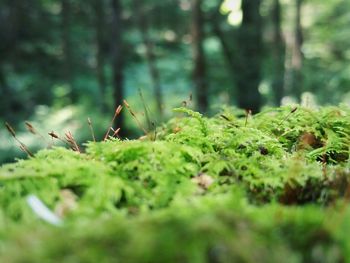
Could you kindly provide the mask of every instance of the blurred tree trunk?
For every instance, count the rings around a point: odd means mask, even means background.
[[[202,0],[191,0],[192,10],[192,45],[194,61],[193,77],[194,81],[198,110],[203,113],[207,112],[208,108],[208,86],[206,80],[206,67],[205,56],[203,46],[203,41],[204,37],[203,30],[203,23]]]
[[[105,63],[104,58],[104,46],[105,40],[104,33],[105,25],[106,27],[104,16],[105,18],[104,7],[104,1],[98,0],[94,0],[93,4],[95,11],[96,18],[95,22],[96,40],[97,47],[96,58],[97,65],[96,66],[96,73],[99,89],[100,96],[99,105],[103,113],[107,111],[106,97],[106,80],[104,72],[104,67]]]
[[[30,108],[31,102],[27,100],[23,103],[21,94],[18,93],[18,90],[14,89],[7,77],[6,66],[11,63],[15,73],[22,66],[18,61],[20,55],[19,48],[22,38],[24,38],[27,32],[27,28],[24,20],[28,17],[28,10],[26,10],[26,4],[24,1],[16,0],[12,0],[4,9],[0,9],[0,52],[2,55],[0,61],[0,98],[3,98],[0,104],[0,116],[1,116],[8,121],[14,122],[18,121],[18,114],[25,112],[30,112]]]
[[[115,108],[119,105],[123,105],[124,93],[124,70],[123,47],[123,35],[122,12],[122,6],[120,0],[111,0],[112,15],[111,42],[112,57],[113,71],[113,96]],[[115,128],[121,128],[121,134],[125,133],[124,120],[123,114],[122,114],[116,118],[115,123]]]
[[[243,20],[239,30],[238,39],[238,47],[239,47],[236,64],[236,79],[238,91],[238,104],[240,108],[252,110],[254,112],[259,112],[261,105],[261,95],[258,89],[261,79],[262,43],[262,24],[260,12],[259,12],[261,0],[244,0],[242,3]]]
[[[238,54],[237,45],[237,33],[234,27],[229,27],[229,30],[224,30],[222,26],[223,24],[227,25],[227,21],[228,17],[222,15],[220,9],[221,9],[222,1],[217,1],[217,3],[210,13],[208,17],[208,23],[210,23],[212,32],[218,39],[221,45],[222,49],[221,49],[223,57],[227,65],[224,70],[227,70],[228,74],[231,79],[232,83],[236,83],[235,73],[236,67],[235,63],[237,58],[236,59],[236,54]],[[227,97],[229,102],[233,102],[236,97],[235,94],[236,89],[228,89],[226,92]]]
[[[3,71],[1,64],[0,66],[0,85],[1,97],[3,98],[7,98],[8,100],[8,97],[7,97],[9,93],[9,87],[8,87],[4,72]],[[4,100],[4,102],[7,102],[7,100]]]
[[[298,100],[300,100],[301,95],[303,91],[302,69],[303,59],[302,47],[303,41],[303,37],[301,21],[302,3],[303,0],[296,0],[296,11],[295,20],[294,39],[292,55],[292,88],[294,93]]]
[[[282,22],[281,15],[281,5],[279,0],[274,0],[272,13],[273,25],[273,44],[272,46],[273,50],[274,76],[272,86],[274,94],[274,105],[279,106],[284,95],[284,78],[285,68],[284,64],[285,58],[285,44],[282,32],[282,25],[281,27]]]
[[[153,84],[154,94],[156,102],[158,114],[161,120],[163,115],[163,103],[162,90],[160,80],[160,76],[159,71],[157,67],[156,59],[154,51],[154,44],[149,35],[148,30],[149,32],[148,18],[145,13],[146,11],[144,7],[139,0],[135,0],[135,7],[138,25],[141,35],[143,43],[146,49],[146,57],[149,69],[151,79]]]
[[[0,108],[1,111],[0,116],[9,121],[13,122],[18,121],[18,114],[25,111],[29,111],[30,110],[27,106],[26,104],[22,103],[21,98],[17,93],[12,90],[8,83],[2,66],[0,64],[0,97],[3,98]]]
[[[0,116],[4,118],[9,118],[9,116],[11,116],[12,111],[10,110],[10,106],[13,100],[12,95],[8,86],[7,83],[4,72],[3,71],[1,64],[0,67],[0,96],[1,98],[5,98],[7,99],[3,99],[1,104],[0,107],[1,111],[0,112]]]
[[[74,102],[77,100],[77,94],[75,94],[75,91],[73,85],[73,78],[72,71],[73,69],[72,62],[73,64],[72,55],[71,30],[71,0],[61,0],[61,8],[62,30],[62,39],[64,59],[64,65],[63,72],[64,78],[67,83],[69,86],[70,91],[71,101]]]
[[[220,2],[219,0],[217,5],[209,16],[209,20],[213,34],[217,37],[222,47],[223,56],[226,61],[227,65],[228,66],[230,75],[233,76],[234,68],[234,52],[231,43],[228,43],[227,39],[225,36],[225,32],[222,31],[221,24],[222,14],[220,13],[221,1]],[[225,19],[225,23],[227,23],[226,21]]]

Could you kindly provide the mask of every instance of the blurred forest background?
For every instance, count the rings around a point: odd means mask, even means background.
[[[116,108],[125,98],[140,119],[144,120],[144,103],[149,109],[149,115],[158,125],[172,115],[172,109],[193,97],[192,107],[203,113],[211,114],[223,105],[228,104],[258,112],[263,107],[294,103],[308,103],[329,104],[350,103],[350,1],[344,0],[112,0],[0,0],[0,122],[8,121],[16,130],[17,136],[32,150],[43,148],[51,142],[47,132],[54,131],[61,135],[69,129],[80,143],[91,139],[87,118],[92,120],[96,135],[100,140],[108,127]],[[21,155],[17,145],[4,128],[0,133],[0,163],[8,162]],[[135,137],[141,134],[129,113],[125,111],[117,120],[114,127],[122,127],[121,133],[130,137]],[[47,139],[42,139],[25,130],[24,120],[29,120]]]

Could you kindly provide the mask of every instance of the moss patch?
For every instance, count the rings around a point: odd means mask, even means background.
[[[56,148],[39,152],[34,158],[3,166],[0,170],[0,262],[234,262],[282,262],[287,258],[289,262],[341,262],[350,257],[349,239],[345,233],[350,226],[350,212],[346,204],[348,183],[350,174],[349,148],[350,144],[350,109],[346,107],[327,107],[314,110],[303,108],[294,109],[286,107],[266,110],[258,115],[246,117],[236,110],[228,108],[210,119],[185,108],[175,109],[178,115],[147,137],[139,140],[111,140],[86,144],[86,152],[81,154],[62,148]],[[52,226],[43,220],[28,206],[27,197],[34,194],[51,210],[64,221],[61,227]]]

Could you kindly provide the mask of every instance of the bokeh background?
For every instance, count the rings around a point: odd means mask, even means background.
[[[116,107],[126,99],[139,119],[144,122],[146,106],[151,119],[158,125],[172,116],[172,109],[184,104],[209,115],[214,113],[225,104],[257,112],[265,107],[297,103],[308,105],[350,104],[350,1],[342,0],[109,0],[0,0],[0,122],[9,122],[16,131],[16,136],[33,151],[46,147],[52,143],[47,133],[53,131],[61,135],[70,130],[80,143],[92,139],[86,118],[92,119],[97,139],[101,139],[109,126]],[[0,163],[11,162],[16,157],[25,156],[3,126],[0,131]],[[125,110],[114,123],[114,128],[121,127],[121,134],[130,138],[142,135],[131,115]],[[30,121],[45,139],[32,134],[25,129],[24,121]]]

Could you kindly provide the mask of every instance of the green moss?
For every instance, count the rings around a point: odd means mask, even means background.
[[[157,129],[153,135],[141,140],[123,141],[112,139],[105,142],[87,143],[85,153],[79,154],[63,148],[56,148],[39,152],[35,157],[0,167],[0,262],[9,262],[231,262],[280,262],[287,258],[289,262],[338,262],[350,257],[347,238],[342,229],[349,229],[349,209],[341,203],[348,187],[350,163],[349,157],[350,135],[350,109],[345,107],[327,107],[314,110],[303,108],[286,108],[269,109],[257,115],[246,117],[234,109],[226,108],[216,116],[209,118],[185,108],[175,109],[179,115]],[[27,199],[28,195],[35,195],[50,209],[62,217],[64,224],[59,229],[41,220],[28,206]]]

